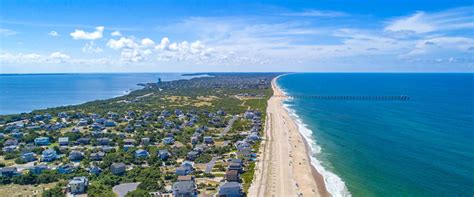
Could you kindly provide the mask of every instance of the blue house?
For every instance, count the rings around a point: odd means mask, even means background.
[[[72,161],[79,161],[83,159],[84,157],[83,153],[79,151],[74,150],[69,153],[69,157],[68,158]]]
[[[180,167],[176,168],[175,174],[179,176],[185,176],[192,172],[193,172],[193,163],[189,161],[184,161],[181,165]]]
[[[41,171],[47,170],[49,169],[47,165],[45,164],[41,164],[33,166],[29,169],[31,173],[36,174],[40,174],[43,172]]]
[[[188,151],[187,158],[188,159],[190,160],[193,161],[197,158],[199,157],[200,153],[196,151],[190,151],[189,153]]]
[[[35,145],[40,146],[46,146],[50,144],[49,138],[47,137],[38,137],[37,139],[36,137],[34,141]]]
[[[36,159],[35,154],[32,152],[24,152],[26,153],[21,153],[23,154],[19,157],[25,162],[29,162],[37,160]]]
[[[209,144],[213,144],[214,142],[212,137],[210,136],[204,136],[203,139],[204,143]]]
[[[89,173],[97,175],[101,173],[102,171],[102,169],[100,167],[96,166],[91,166],[89,169]]]
[[[2,148],[3,151],[8,153],[11,152],[15,151],[17,147],[16,145],[9,145],[11,146],[6,146]]]
[[[100,151],[99,152],[93,153],[90,154],[90,159],[96,161],[102,160],[105,155],[105,153]]]
[[[125,151],[129,151],[127,150],[131,149],[135,147],[134,145],[126,144],[124,145],[123,146],[123,150]]]
[[[62,146],[68,146],[69,144],[69,138],[67,137],[59,137],[58,140],[59,145]]]
[[[113,121],[108,120],[108,122],[107,120],[104,124],[105,127],[115,127],[116,125],[117,124]]]
[[[227,182],[220,186],[218,196],[235,197],[239,197],[244,196],[243,192],[242,191],[242,187],[240,183],[236,182]]]
[[[23,133],[18,131],[14,132],[12,132],[11,135],[13,137],[19,139],[23,136]]]
[[[58,156],[55,150],[51,149],[47,149],[42,152],[41,161],[43,161],[48,162],[53,161],[58,158]]]
[[[0,168],[0,177],[11,177],[17,174],[17,168],[13,167],[3,167],[5,168]]]
[[[166,137],[162,139],[162,142],[167,145],[169,145],[173,144],[175,140],[174,139],[173,137]]]
[[[144,159],[142,158],[147,158],[149,155],[148,151],[141,149],[137,150],[135,152],[135,156],[136,158],[140,158]]]
[[[79,145],[85,145],[90,143],[90,138],[80,138],[78,139],[77,139],[75,143]]]
[[[163,160],[163,161],[168,159],[170,155],[168,150],[164,149],[165,150],[159,150],[158,155],[161,160]]]
[[[111,139],[107,138],[101,138],[97,139],[97,144],[100,145],[110,145],[111,141]]]
[[[75,168],[72,164],[64,164],[66,165],[59,166],[57,170],[60,174],[69,174],[73,172],[74,172]]]

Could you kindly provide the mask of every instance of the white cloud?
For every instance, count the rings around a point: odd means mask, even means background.
[[[111,34],[111,36],[122,36],[121,32],[119,31],[113,31]]]
[[[306,11],[299,12],[285,13],[281,15],[286,16],[294,16],[311,17],[339,17],[348,16],[349,14],[343,12],[335,11],[314,10],[304,10]]]
[[[70,33],[71,37],[76,40],[82,39],[87,40],[94,40],[102,38],[103,36],[104,27],[102,26],[98,26],[97,28],[96,26],[96,31],[92,32],[84,32],[86,31],[76,29],[74,32]]]
[[[54,31],[51,31],[47,34],[50,36],[55,37],[60,36],[58,32]]]
[[[418,33],[426,33],[445,30],[468,29],[474,28],[474,7],[466,7],[460,8],[452,9],[440,12],[432,13],[428,13],[419,11],[412,15],[406,17],[402,17],[391,21],[389,23],[385,28],[385,31],[406,31]]]
[[[469,55],[474,55],[474,51],[471,50],[474,49],[474,39],[470,38],[462,37],[449,37],[444,36],[440,37],[435,37],[427,39],[424,39],[417,41],[415,47],[407,53],[399,56],[402,58],[409,59],[422,57],[427,55],[431,56],[442,57],[446,57],[453,58],[453,56],[465,55],[465,54]]]
[[[19,33],[17,32],[9,29],[1,28],[0,28],[0,36],[9,36],[14,35]]]
[[[113,49],[117,50],[125,48],[134,48],[138,47],[138,45],[132,38],[128,38],[122,37],[121,38],[117,40],[113,39],[111,39],[107,42],[107,46],[108,46]]]
[[[103,51],[102,48],[99,47],[95,45],[94,41],[89,41],[91,42],[87,42],[82,49],[82,52],[87,53],[101,53]]]
[[[57,52],[53,52],[48,55],[42,55],[35,53],[29,53],[25,54],[21,53],[16,54],[10,53],[0,53],[0,61],[3,63],[17,63],[21,64],[26,63],[62,63],[71,58],[70,57],[70,56],[58,51]]]
[[[79,59],[73,58],[68,55],[58,51],[45,55],[34,53],[10,53],[4,52],[6,53],[0,53],[0,62],[5,65],[9,64],[14,65],[23,64],[28,65],[33,63],[41,65],[60,64],[66,64],[77,65],[81,64],[86,65],[107,65],[120,63],[107,58],[99,58]]]
[[[155,45],[155,42],[152,40],[148,38],[145,38],[141,40],[141,44],[146,47],[151,47]]]
[[[156,49],[166,50],[169,49],[169,44],[170,42],[168,38],[166,37],[162,38],[162,39],[159,45],[155,47],[157,48]]]
[[[424,33],[431,32],[437,29],[436,28],[436,27],[426,19],[426,14],[423,12],[417,12],[417,13],[409,17],[404,18],[393,21],[390,25],[385,28],[386,31],[412,31],[416,33]]]
[[[119,39],[110,39],[106,45],[115,50],[119,50],[120,51],[121,61],[124,62],[138,62],[142,61],[147,60],[146,56],[150,54],[148,50],[147,52],[146,49],[150,46],[141,45],[134,40],[133,38],[128,38],[122,37]],[[144,42],[142,39],[142,43],[149,44],[150,44],[150,40],[152,42],[154,42],[149,39],[148,40],[144,39]]]
[[[41,62],[43,58],[44,57],[40,55],[35,53],[30,53],[26,54],[20,53],[16,54],[8,53],[0,53],[0,62],[5,63],[15,63],[34,62]]]
[[[70,57],[70,56],[58,51],[56,52],[54,52],[49,55],[50,58],[55,59],[69,59]]]
[[[207,59],[214,53],[214,49],[207,47],[200,40],[190,43],[183,41],[179,43],[175,42],[171,43],[167,37],[162,38],[159,44],[155,43],[151,38],[144,38],[138,41],[133,37],[126,38],[126,36],[118,39],[110,39],[107,44],[108,47],[120,51],[120,57],[123,62],[136,62],[147,61],[152,57],[156,60],[174,60],[178,61],[199,60]]]

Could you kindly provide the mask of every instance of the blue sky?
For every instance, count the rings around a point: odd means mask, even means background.
[[[99,72],[190,72],[213,71],[289,71],[336,72],[472,72],[474,68],[474,1],[363,1],[298,1],[115,1],[7,1],[0,1],[0,73]]]

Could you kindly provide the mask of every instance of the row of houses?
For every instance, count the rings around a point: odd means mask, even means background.
[[[243,160],[241,159],[230,159],[225,176],[225,181],[224,183],[220,185],[218,194],[216,195],[219,196],[226,197],[230,196],[234,196],[236,197],[240,196],[244,196],[243,189],[242,191],[241,179],[240,175],[244,172],[244,167]]]

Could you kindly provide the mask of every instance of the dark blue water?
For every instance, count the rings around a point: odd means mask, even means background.
[[[287,102],[312,132],[313,137],[322,150],[321,154],[315,155],[326,169],[335,173],[344,181],[349,191],[355,196],[474,196],[474,74],[293,74],[279,78],[278,83],[289,95],[409,95],[410,101],[382,101],[295,99]]]
[[[156,82],[159,76],[164,81],[191,78],[190,76],[183,76],[178,73],[125,73],[123,74],[34,74],[18,75],[0,74],[0,114],[11,114],[31,111],[37,109],[83,103],[88,101],[111,98],[125,94],[132,89],[142,88],[137,83],[143,83]]]

